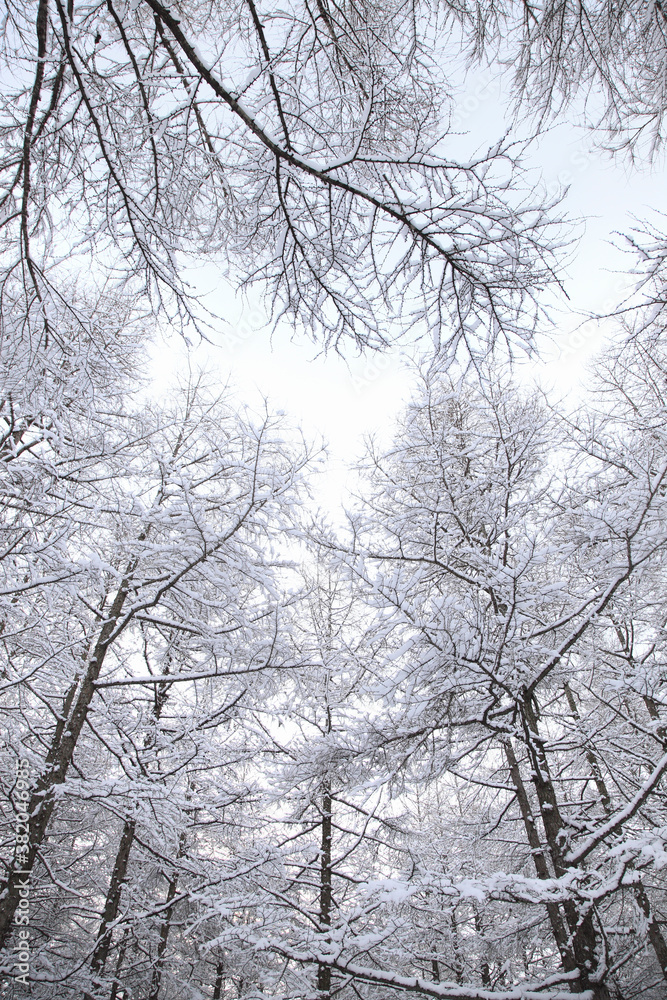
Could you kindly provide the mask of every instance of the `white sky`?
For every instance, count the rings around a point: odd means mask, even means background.
[[[360,358],[350,353],[346,360],[333,353],[325,357],[302,336],[294,336],[286,323],[271,336],[266,315],[260,306],[246,306],[210,267],[190,276],[199,287],[211,289],[210,306],[230,321],[227,329],[221,330],[215,345],[203,344],[190,350],[190,362],[220,373],[221,384],[230,380],[238,398],[251,403],[266,394],[273,408],[283,410],[313,439],[323,438],[328,442],[330,460],[316,490],[320,504],[334,514],[344,496],[348,465],[362,452],[364,435],[376,434],[388,442],[393,421],[409,394],[414,377],[402,363],[399,350]],[[667,212],[667,187],[662,164],[638,171],[593,150],[588,133],[563,124],[542,136],[531,157],[551,193],[567,184],[570,188],[563,206],[569,216],[587,219],[579,246],[566,274],[565,288],[571,300],[558,321],[556,343],[543,343],[540,360],[527,363],[527,372],[561,395],[585,378],[586,364],[605,337],[593,324],[576,333],[583,312],[612,310],[629,280],[625,270],[632,258],[608,244],[614,231],[627,232],[632,226],[632,216],[645,219],[655,210]],[[464,156],[498,139],[502,108],[499,103],[497,78],[478,76],[466,84],[456,110],[455,129],[468,134],[452,137],[452,156],[458,148]],[[157,345],[154,353],[156,390],[187,362],[185,345],[173,338]]]

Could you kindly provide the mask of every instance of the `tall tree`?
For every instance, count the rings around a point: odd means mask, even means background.
[[[68,799],[68,776],[94,796],[106,764],[97,747],[108,745],[107,713],[115,714],[101,686],[156,664],[170,681],[169,663],[177,641],[182,681],[198,676],[251,674],[281,661],[284,651],[274,626],[280,598],[267,564],[267,545],[278,540],[291,520],[291,503],[305,456],[286,447],[271,417],[242,419],[200,387],[190,386],[170,410],[116,416],[112,429],[93,438],[80,435],[62,445],[60,455],[43,447],[25,450],[8,468],[51,474],[36,529],[39,557],[56,559],[57,572],[42,573],[39,559],[13,559],[9,604],[20,615],[24,593],[36,605],[32,627],[4,635],[12,653],[5,683],[7,716],[14,720],[12,758],[21,750],[30,761],[35,779],[30,801],[31,824],[29,850],[6,874],[0,907],[2,938],[6,942],[19,896],[19,883],[42,857],[47,881],[53,878],[48,840],[54,814],[63,814],[58,802]],[[24,498],[23,512],[34,520],[35,504]],[[35,645],[47,652],[35,662]],[[122,729],[132,746],[127,719]],[[61,830],[54,843],[64,842]]]
[[[551,936],[513,971],[514,977],[556,975],[601,999],[613,994],[615,969],[622,980],[639,972],[627,937],[615,936],[624,899],[640,885],[636,871],[645,867],[644,838],[652,842],[661,821],[642,819],[652,810],[662,813],[660,782],[667,765],[661,746],[641,737],[641,702],[623,692],[623,709],[610,694],[605,665],[607,644],[617,636],[617,614],[632,598],[635,630],[653,607],[665,549],[664,462],[658,455],[665,411],[631,399],[628,384],[615,386],[616,412],[582,425],[570,454],[571,476],[557,472],[558,448],[567,449],[565,427],[535,396],[521,395],[504,376],[431,381],[409,409],[397,441],[387,454],[371,453],[363,505],[353,523],[355,542],[347,557],[350,569],[369,582],[369,597],[379,616],[378,635],[394,642],[395,681],[382,680],[381,692],[392,692],[393,705],[375,725],[376,751],[406,771],[406,782],[444,782],[441,796],[453,796],[458,783],[487,790],[477,801],[490,812],[478,821],[480,836],[492,844],[494,830],[523,828],[521,866],[508,871],[503,855],[494,854],[502,875],[480,858],[473,869],[479,898],[540,906]],[[600,747],[567,720],[569,704],[565,685],[585,686],[607,705],[595,727],[621,741],[634,764],[614,774],[613,803],[590,793],[594,752],[602,784]],[[452,900],[467,898],[467,886],[435,866],[405,886],[407,894],[445,890]],[[654,924],[633,907],[629,933],[632,942]],[[661,975],[660,939],[652,932],[653,968]],[[656,380],[645,368],[633,375],[648,393]],[[641,646],[655,650],[656,635],[650,628]],[[539,878],[527,892],[528,861]],[[406,975],[399,965],[390,975]]]

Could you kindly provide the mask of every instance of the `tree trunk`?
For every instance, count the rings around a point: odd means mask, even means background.
[[[660,716],[657,704],[651,696],[645,695],[643,699],[652,721],[656,722],[660,722]],[[667,748],[667,729],[662,723],[656,727],[656,733],[666,750]]]
[[[503,741],[504,749],[523,822],[538,878],[546,880],[552,877],[546,859],[519,766],[510,739]],[[545,903],[553,935],[560,954],[564,970],[569,973],[577,968],[570,945],[568,932],[564,924],[558,903]]]
[[[127,818],[125,822],[110,882],[107,898],[98,933],[98,941],[91,960],[91,972],[93,979],[103,972],[111,943],[111,933],[107,928],[117,917],[130,854],[136,831],[136,820]],[[157,973],[157,983],[153,995],[153,986],[157,970],[161,970],[161,961],[166,946],[169,929],[168,924],[171,913],[171,907],[167,912],[167,928],[166,933],[164,922],[161,929],[160,942],[158,949],[158,965],[154,971],[149,1000],[156,998],[159,991],[161,972]],[[156,690],[153,715],[157,722],[168,697],[168,688],[162,687],[161,691]],[[170,886],[167,902],[173,899],[176,882],[175,878],[173,892]],[[179,857],[181,856],[184,838],[182,834],[179,843]],[[144,741],[144,746],[148,747],[152,741],[148,735]],[[94,1000],[87,993],[83,1000]]]
[[[463,966],[462,964],[457,922],[454,907],[450,912],[450,927],[452,936],[453,954],[453,959],[452,968],[456,983],[460,986],[463,982]]]
[[[175,896],[178,880],[178,875],[174,874],[168,883],[168,889],[166,901],[167,906],[164,918],[160,928],[160,934],[157,952],[157,959],[153,970],[148,1000],[158,1000],[161,982],[165,953],[171,926],[171,920],[173,909],[172,902]]]
[[[480,967],[482,986],[487,987],[491,987],[491,973],[489,964],[486,957],[482,957]],[[476,933],[483,938],[484,931],[484,927],[482,919],[477,906],[473,904],[474,922]]]
[[[121,985],[120,974],[122,967],[127,944],[128,933],[126,928],[119,948],[114,977],[109,1000],[117,1000],[119,986]]]
[[[76,689],[69,688],[63,709],[70,709],[66,722],[59,722],[43,768],[30,799],[30,841],[26,859],[22,869],[11,868],[0,892],[0,949],[6,944],[20,897],[20,889],[29,884],[29,878],[41,847],[55,806],[55,787],[64,782],[95,691],[95,686],[113,634],[119,620],[129,591],[131,575],[136,567],[136,560],[128,568],[101,629],[84,675]]]
[[[611,798],[602,774],[597,757],[593,750],[587,747],[585,751],[586,759],[591,769],[591,772],[595,782],[603,809],[608,815],[611,810]],[[574,695],[568,683],[566,681],[564,688],[571,714],[576,722],[580,722],[580,718]]]
[[[331,787],[328,781],[324,784],[322,803],[321,845],[320,856],[320,880],[319,921],[322,931],[329,929],[331,922],[332,896],[332,806]],[[317,989],[319,997],[323,999],[331,997],[331,966],[319,963],[317,975]]]
[[[216,970],[216,975],[213,993],[212,1000],[220,1000],[222,992],[223,981],[224,965],[223,961],[221,960],[217,963]]]
[[[531,696],[521,703],[526,745],[530,759],[532,779],[536,792],[546,838],[556,877],[560,877],[568,871],[564,856],[565,841],[564,826],[548,763],[544,742],[540,737],[534,700]],[[609,989],[604,983],[596,981],[595,974],[600,965],[601,940],[594,923],[592,907],[581,908],[572,900],[567,900],[563,907],[567,921],[575,962],[580,975],[575,987],[579,990],[591,990],[594,1000],[611,1000]]]
[[[633,886],[636,901],[647,922],[647,933],[663,976],[667,981],[667,944],[662,933],[660,926],[652,912],[650,901],[642,882],[640,878]],[[606,815],[611,815],[611,799],[596,755],[592,749],[586,748],[586,757],[592,772],[600,798],[603,809]],[[578,723],[580,718],[573,692],[566,682],[564,688],[572,716]],[[650,715],[653,721],[659,721],[659,714],[653,698],[646,696],[644,700]],[[658,734],[664,742],[664,730],[658,728]]]
[[[93,984],[104,969],[110,948],[112,932],[109,927],[116,919],[120,903],[123,884],[125,880],[130,853],[135,834],[136,822],[132,819],[126,819],[109,885],[107,896],[97,937],[97,942],[91,959],[90,968]],[[89,993],[84,993],[84,1000],[94,1000],[93,996]]]

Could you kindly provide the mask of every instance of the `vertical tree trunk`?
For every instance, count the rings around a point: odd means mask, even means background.
[[[121,983],[120,976],[126,950],[128,934],[126,929],[119,948],[115,971],[109,1000],[117,1000],[118,993],[118,989]]]
[[[103,972],[111,943],[111,932],[108,927],[117,917],[130,854],[136,831],[136,820],[128,818],[125,822],[110,882],[106,901],[98,933],[98,941],[91,960],[91,973],[94,978]],[[157,967],[153,971],[150,1000],[158,997],[160,983],[162,959],[167,941],[171,911],[169,906],[166,919],[161,928]],[[168,696],[168,689],[163,684],[160,691],[156,690],[152,715],[158,721]],[[167,903],[173,899],[177,878],[170,882]],[[184,837],[182,833],[179,842],[179,858],[184,844]],[[151,741],[148,735],[144,742],[144,747],[150,746]],[[85,993],[84,1000],[94,1000]]]
[[[638,904],[647,921],[647,934],[655,952],[656,957],[664,978],[667,979],[667,946],[659,924],[653,914],[649,899],[644,888],[643,884],[640,882],[635,885],[635,897]]]
[[[0,949],[6,944],[20,897],[20,888],[27,885],[39,851],[45,839],[47,830],[55,805],[55,788],[64,782],[95,691],[95,686],[114,632],[120,618],[129,591],[131,575],[136,567],[136,560],[129,565],[99,634],[84,674],[78,686],[69,690],[65,700],[65,710],[70,709],[66,721],[60,720],[46,758],[44,768],[30,797],[30,841],[26,859],[21,869],[12,866],[0,891]],[[145,540],[145,533],[139,540]]]
[[[174,907],[170,905],[175,897],[178,880],[178,875],[174,874],[168,883],[168,889],[166,901],[167,905],[164,918],[160,928],[160,935],[158,945],[156,962],[153,970],[148,1000],[158,1000],[163,970],[164,958],[171,926],[171,920]]]
[[[453,960],[452,967],[455,979],[458,985],[463,984],[463,967],[461,959],[461,955],[456,915],[453,907],[450,912],[450,927],[452,935],[453,953]]]
[[[586,760],[590,767],[600,798],[601,803],[605,813],[609,813],[611,809],[611,798],[602,774],[596,755],[589,746],[585,750]],[[571,713],[576,722],[580,722],[580,718],[574,695],[567,681],[564,685],[564,689]]]
[[[491,973],[489,964],[486,957],[482,957],[480,966],[481,980],[484,987],[491,987]],[[482,919],[477,906],[473,904],[474,920],[475,929],[477,934],[482,937],[484,933],[484,927]]]
[[[531,774],[536,793],[545,834],[556,877],[566,874],[567,868],[564,858],[564,826],[548,763],[544,742],[539,733],[535,704],[532,697],[527,697],[521,704],[526,745],[531,763]],[[611,1000],[610,992],[605,983],[596,980],[596,973],[600,968],[600,953],[603,946],[595,926],[592,907],[581,908],[572,900],[567,900],[563,907],[566,916],[575,962],[580,975],[575,987],[580,990],[591,990],[594,1000]]]
[[[663,976],[667,981],[667,945],[659,924],[652,912],[650,901],[640,878],[634,885],[634,893],[637,903],[647,922],[647,933]],[[586,748],[586,757],[592,772],[605,814],[610,816],[611,810],[611,799],[596,755],[592,749]],[[580,722],[580,717],[575,698],[570,686],[566,683],[564,687],[570,710],[575,721]],[[659,721],[659,714],[653,698],[646,696],[644,700],[650,715],[653,721]],[[664,741],[664,732],[658,729],[658,734]]]
[[[97,942],[91,959],[90,968],[93,984],[103,971],[108,955],[111,943],[111,933],[110,926],[115,920],[117,916],[120,902],[123,884],[125,880],[130,853],[135,834],[136,822],[132,819],[126,819],[109,885],[107,896],[97,937]],[[93,996],[89,993],[84,993],[84,1000],[94,1000]]]
[[[656,702],[651,696],[645,695],[643,699],[652,721],[657,722],[661,722],[659,711]],[[667,729],[662,723],[656,727],[656,733],[659,738],[663,742],[663,746],[667,749]]]
[[[323,786],[320,861],[319,923],[323,932],[331,925],[332,893],[332,803],[330,782],[326,781]],[[322,999],[331,997],[331,969],[329,965],[319,964],[317,974],[317,992]]]
[[[551,875],[541,842],[519,766],[510,739],[504,741],[503,745],[523,822],[538,878],[545,880],[549,879]],[[569,973],[577,968],[570,945],[568,932],[564,924],[558,903],[547,903],[546,908],[553,936],[559,951],[564,970]]]
[[[222,960],[217,963],[216,970],[216,975],[212,997],[212,1000],[220,1000],[222,992],[223,982],[224,964]]]

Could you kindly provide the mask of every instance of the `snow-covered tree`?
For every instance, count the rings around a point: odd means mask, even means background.
[[[26,877],[30,880],[31,989],[37,1000],[231,1000],[385,1000],[400,991],[453,1000],[622,1000],[663,997],[667,980],[667,683],[665,676],[667,509],[667,356],[664,349],[666,240],[659,223],[627,235],[639,257],[639,282],[619,317],[616,345],[600,358],[589,397],[572,413],[522,385],[502,358],[536,342],[546,287],[554,286],[562,236],[550,204],[523,172],[524,134],[570,113],[605,145],[654,160],[664,140],[665,16],[661,5],[549,2],[435,4],[292,0],[282,5],[178,0],[5,0],[0,57],[0,629],[0,997],[5,1000],[14,973],[10,948]],[[430,338],[435,354],[389,448],[369,447],[347,535],[313,523],[302,478],[312,450],[271,414],[233,405],[210,378],[191,377],[160,403],[149,396],[144,348],[157,323],[200,333],[211,318],[188,282],[191,264],[206,260],[243,288],[258,287],[274,313],[327,348],[386,349],[402,338]],[[457,159],[449,128],[467,64],[493,59],[513,80],[516,116],[505,139]],[[28,834],[17,834],[16,816],[29,813]]]
[[[541,939],[506,956],[504,985],[563,981],[603,999],[634,976],[665,974],[665,941],[654,909],[663,907],[664,889],[659,873],[664,813],[660,782],[667,766],[660,729],[660,681],[632,678],[626,663],[658,660],[663,628],[655,597],[661,590],[666,533],[662,456],[664,363],[653,348],[653,365],[638,369],[624,356],[616,363],[615,404],[578,427],[548,410],[539,395],[522,393],[502,374],[432,380],[410,407],[392,450],[370,455],[363,504],[353,520],[354,543],[345,556],[349,567],[370,586],[368,599],[377,612],[377,638],[394,645],[376,694],[388,700],[372,731],[376,756],[390,754],[408,792],[423,783],[447,805],[439,822],[440,853],[431,846],[404,885],[407,899],[445,892],[451,905],[467,899],[466,936],[481,934],[502,900],[519,941],[537,918],[542,924]],[[472,946],[468,984],[471,991],[483,985],[482,944]],[[476,830],[477,850],[465,850],[471,827]],[[399,976],[416,970],[404,964],[386,972]],[[441,859],[455,856],[453,868]],[[567,475],[558,469],[569,459]]]
[[[153,315],[203,322],[182,270],[184,255],[217,259],[242,284],[259,283],[275,309],[328,345],[349,339],[379,348],[415,324],[452,349],[464,338],[470,349],[500,337],[525,344],[535,323],[535,290],[553,281],[554,247],[546,204],[525,186],[516,148],[493,139],[488,150],[457,163],[447,152],[446,133],[453,85],[437,50],[443,43],[456,55],[461,49],[459,30],[400,4],[289,3],[278,10],[247,0],[242,4],[187,3],[35,0],[6,7],[2,53],[6,85],[2,104],[2,302],[36,346],[56,335],[61,315],[73,310],[70,292],[73,269],[130,289]]]
[[[130,406],[127,397],[113,410],[113,396],[74,406],[68,400],[50,420],[30,421],[15,394],[11,412],[17,433],[8,430],[3,485],[6,537],[3,562],[4,626],[3,716],[8,720],[3,751],[3,785],[11,794],[17,757],[28,760],[33,778],[29,850],[5,869],[0,926],[5,944],[19,897],[19,871],[33,871],[33,886],[40,886],[41,931],[49,944],[52,907],[71,884],[73,897],[89,896],[87,921],[100,883],[93,868],[116,851],[115,825],[107,835],[108,815],[125,823],[122,865],[127,865],[138,822],[151,826],[146,809],[163,825],[160,809],[187,811],[181,788],[170,801],[169,771],[179,774],[191,755],[203,754],[202,737],[221,723],[241,690],[238,683],[281,663],[287,654],[277,621],[288,600],[270,568],[292,519],[306,453],[285,445],[274,418],[239,414],[195,382],[165,407]],[[197,679],[229,678],[223,695],[199,691],[172,739],[159,736],[165,700],[172,687]],[[11,796],[4,813],[5,843],[13,843]],[[93,971],[101,971],[104,930],[92,955]],[[116,907],[110,885],[102,925]]]

